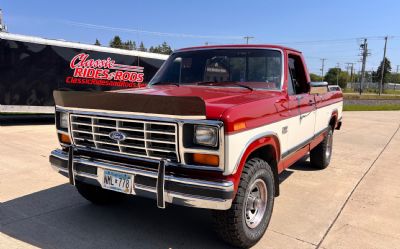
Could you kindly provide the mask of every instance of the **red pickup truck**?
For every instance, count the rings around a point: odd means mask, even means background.
[[[158,207],[163,208],[169,203],[213,210],[217,229],[222,238],[232,245],[245,248],[254,245],[264,234],[271,218],[275,197],[279,195],[279,174],[309,153],[311,166],[321,169],[327,167],[331,160],[333,131],[341,126],[343,95],[340,91],[329,91],[325,82],[311,82],[302,54],[296,50],[280,46],[266,45],[225,45],[187,48],[174,52],[159,70],[147,87],[109,92],[78,92],[54,91],[56,106],[56,126],[61,148],[51,152],[50,161],[54,169],[67,177],[83,197],[96,204],[114,202],[127,195],[145,196],[156,200]]]

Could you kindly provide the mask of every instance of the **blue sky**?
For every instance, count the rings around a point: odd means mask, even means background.
[[[63,1],[37,0],[33,1],[13,0],[2,0],[0,6],[4,13],[4,20],[10,32],[85,43],[93,43],[97,37],[104,46],[117,34],[124,40],[143,41],[146,47],[159,44],[166,40],[174,49],[188,46],[208,44],[244,43],[242,37],[246,35],[254,36],[250,43],[279,43],[301,50],[306,57],[309,70],[318,74],[321,65],[320,58],[326,58],[326,68],[334,67],[338,62],[343,69],[346,62],[355,62],[357,71],[360,67],[358,49],[361,37],[369,37],[368,44],[371,54],[367,63],[367,70],[376,69],[383,56],[383,36],[389,35],[387,57],[391,60],[393,71],[400,62],[400,30],[399,21],[400,1],[392,0],[368,1],[346,0],[328,1],[314,0],[304,1],[292,0],[284,1],[204,0],[200,1],[184,0],[157,1],[153,0],[139,1],[91,1],[73,0]],[[137,32],[133,30],[153,31],[157,33]]]

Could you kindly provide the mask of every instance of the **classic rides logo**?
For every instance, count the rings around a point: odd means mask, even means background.
[[[102,85],[109,86],[132,87],[138,86],[138,83],[142,83],[144,78],[143,67],[118,64],[109,57],[106,59],[89,59],[89,54],[81,53],[73,57],[70,63],[70,67],[73,71],[73,77],[66,77],[66,83],[73,84],[83,84]]]

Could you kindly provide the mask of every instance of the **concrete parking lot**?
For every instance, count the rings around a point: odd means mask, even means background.
[[[201,210],[171,206],[164,210],[157,209],[154,201],[145,199],[136,198],[117,205],[100,207],[92,205],[79,196],[72,185],[67,184],[67,179],[56,173],[49,167],[48,158],[49,151],[58,146],[54,127],[50,125],[38,125],[34,126],[0,126],[0,248],[77,248],[230,248],[219,240],[213,231],[210,213],[206,210]],[[326,170],[315,170],[309,167],[308,161],[303,161],[281,174],[281,196],[277,198],[271,223],[267,232],[256,248],[400,248],[400,112],[345,112],[343,129],[334,133],[334,152],[331,164]]]

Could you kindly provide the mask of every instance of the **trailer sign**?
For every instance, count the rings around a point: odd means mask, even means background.
[[[75,80],[70,77],[66,77],[66,83],[71,83],[73,84],[78,82],[84,84],[86,83],[103,85],[101,80],[117,81],[113,83],[123,82],[138,83],[142,83],[144,78],[144,68],[139,66],[134,66],[121,64],[117,64],[114,59],[113,61],[109,56],[107,59],[96,59],[89,58],[89,54],[84,53],[80,53],[72,58],[70,62],[70,67],[73,71],[73,77],[76,78],[97,79],[94,81],[90,81]]]

